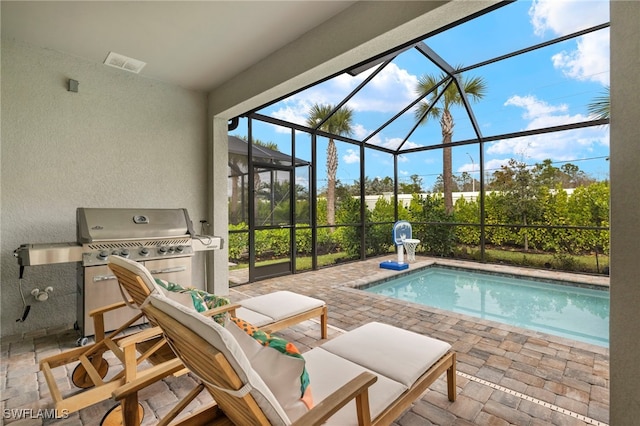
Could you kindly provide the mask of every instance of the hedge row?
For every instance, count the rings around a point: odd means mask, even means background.
[[[590,253],[596,251],[607,254],[609,250],[609,230],[577,229],[570,227],[599,227],[609,229],[609,188],[607,182],[598,182],[588,186],[576,188],[571,195],[562,189],[552,190],[544,189],[540,191],[527,217],[513,217],[513,210],[508,207],[508,198],[498,192],[488,193],[485,198],[485,242],[492,245],[522,248],[527,244],[528,248],[555,253],[572,254]],[[480,200],[457,199],[453,215],[446,214],[441,196],[414,194],[408,207],[398,206],[398,219],[412,222],[414,238],[421,239],[420,250],[424,253],[449,256],[457,244],[478,245],[480,240]],[[393,203],[381,197],[373,209],[365,209],[366,236],[366,255],[384,254],[392,250],[391,233],[395,213]],[[359,257],[362,228],[358,226],[338,226],[331,228],[318,228],[318,248],[320,252],[342,251],[349,257]],[[290,235],[289,229],[275,229],[257,232],[255,245],[257,258],[288,256]],[[341,199],[336,214],[336,221],[339,225],[360,223],[360,200],[356,198]],[[247,255],[248,245],[247,232],[229,234],[229,258],[235,260],[243,260]],[[298,254],[308,255],[312,252],[311,229],[296,230],[296,249]],[[325,200],[318,200],[318,218],[324,217],[326,206]],[[230,231],[248,230],[247,224],[230,225]],[[446,225],[445,222],[468,224],[464,225]]]

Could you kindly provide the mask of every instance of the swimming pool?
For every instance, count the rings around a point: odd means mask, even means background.
[[[363,290],[407,301],[542,332],[607,347],[609,343],[609,289],[598,289],[567,284],[546,282],[514,276],[492,274],[462,269],[437,266],[429,266],[379,284],[375,284]]]

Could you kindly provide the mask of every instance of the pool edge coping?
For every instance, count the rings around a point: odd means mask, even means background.
[[[491,274],[511,275],[536,280],[546,280],[555,282],[600,290],[610,289],[610,276],[602,276],[529,268],[507,265],[489,264],[451,259],[436,259],[417,256],[415,262],[409,263],[409,269],[398,271],[380,268],[378,273],[340,284],[341,287],[348,287],[362,290],[375,284],[379,284],[432,266],[441,266],[449,268],[468,269]]]

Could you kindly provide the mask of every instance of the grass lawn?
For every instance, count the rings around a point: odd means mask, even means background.
[[[318,266],[326,266],[338,263],[347,259],[349,257],[344,253],[332,253],[324,255],[318,256]],[[296,257],[296,265],[298,271],[311,270],[312,266],[312,260],[310,256],[300,256]],[[256,263],[256,266],[263,266],[281,262],[283,259],[269,259],[271,260],[260,261]],[[231,270],[248,268],[248,263],[239,263],[229,268]]]
[[[571,272],[602,273],[609,265],[609,256],[600,253],[596,258],[595,254],[583,255],[549,254],[551,253],[527,252],[498,248],[487,248],[485,251],[487,263],[500,263],[544,269],[553,269]],[[342,262],[350,259],[346,253],[340,252],[318,256],[318,267],[327,266]],[[454,257],[459,259],[480,260],[480,248],[460,246],[456,250]],[[311,270],[311,257],[303,256],[296,257],[297,271]],[[261,266],[281,262],[281,259],[271,259],[258,262],[256,266]],[[229,270],[248,268],[248,263],[238,263]]]
[[[609,255],[598,254],[597,259],[595,254],[578,255],[558,254],[531,251],[529,252],[499,248],[485,248],[486,263],[505,263],[511,265],[533,267],[543,269],[553,269],[572,272],[602,273],[609,265]],[[480,252],[479,248],[460,248],[455,257],[466,258],[476,260],[480,260]]]

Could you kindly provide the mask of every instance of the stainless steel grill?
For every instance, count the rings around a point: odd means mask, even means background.
[[[192,238],[195,234],[186,209],[112,209],[78,208],[77,213],[77,230],[78,242],[83,245],[82,266],[92,266],[106,264],[106,259],[110,254],[117,255],[137,261],[188,256],[193,256]]]
[[[28,266],[70,262],[79,262],[77,276],[77,327],[83,336],[93,335],[95,331],[89,314],[91,310],[121,301],[122,297],[116,280],[107,265],[108,255],[118,255],[144,264],[154,276],[170,281],[191,285],[192,269],[192,257],[196,251],[222,249],[222,238],[196,235],[186,209],[131,209],[109,208],[77,208],[77,243],[24,244],[14,251],[21,266]],[[128,307],[105,314],[105,330],[114,330],[137,313]]]

